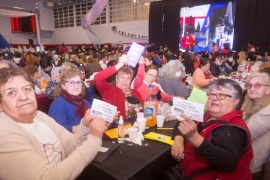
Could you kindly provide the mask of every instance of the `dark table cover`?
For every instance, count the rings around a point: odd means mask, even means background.
[[[99,179],[99,180],[108,179],[156,179],[154,180],[162,179],[165,171],[166,170],[177,163],[171,156],[171,146],[160,142],[144,139],[142,146],[134,145],[130,146],[128,142],[119,145],[119,149],[123,152],[121,154],[117,149],[113,152],[110,155],[103,163],[93,162],[89,165],[88,165],[77,179],[92,179],[90,180]],[[150,132],[155,132],[171,136],[173,130],[158,130],[156,127],[147,129],[143,134],[145,135]],[[168,121],[170,122],[165,122],[164,127],[174,127],[177,121]],[[106,137],[102,140],[107,143],[112,143],[112,140],[108,140],[110,139]]]

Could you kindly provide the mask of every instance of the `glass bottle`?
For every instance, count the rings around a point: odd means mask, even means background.
[[[123,118],[124,117],[120,116],[118,126],[118,143],[124,143],[124,127]]]

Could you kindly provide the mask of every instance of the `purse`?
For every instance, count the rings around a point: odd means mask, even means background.
[[[212,171],[212,169],[210,168],[206,168],[199,171],[195,173],[188,176],[184,176],[181,170],[181,168],[179,164],[178,165],[171,167],[166,171],[165,172],[163,180],[191,180],[195,177],[199,176],[205,173]]]

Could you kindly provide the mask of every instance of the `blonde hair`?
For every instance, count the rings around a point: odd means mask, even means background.
[[[77,66],[72,66],[70,65],[71,66],[66,66],[66,67],[61,73],[60,82],[58,82],[55,88],[54,93],[54,97],[56,98],[60,96],[63,88],[62,89],[62,85],[66,83],[67,79],[73,78],[74,77],[78,75],[79,75],[80,79],[82,80],[80,81],[83,81],[81,77],[81,73]],[[84,96],[85,92],[85,87],[86,86],[82,85],[82,92],[81,92]],[[63,63],[66,65],[68,65],[68,64]],[[70,64],[72,64],[71,62]]]
[[[237,62],[240,66],[243,62],[246,62],[246,55],[244,51],[241,51],[238,53],[239,57],[237,60]]]
[[[264,108],[268,105],[270,104],[270,95],[264,94],[264,95],[258,102],[254,102],[248,95],[249,94],[246,94],[244,103],[243,103],[242,107],[243,113],[245,117],[245,120],[248,120],[250,117]],[[263,82],[264,84],[269,85],[270,85],[270,77],[267,73],[263,72],[254,72],[246,79],[246,83],[249,83],[251,79],[255,77],[259,77]]]

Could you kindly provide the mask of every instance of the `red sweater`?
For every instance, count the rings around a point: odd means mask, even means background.
[[[116,73],[117,73],[117,69],[116,71],[115,66],[112,66],[107,68],[95,75],[94,80],[95,84],[97,89],[101,95],[103,100],[104,101],[113,105],[116,106],[118,111],[120,111],[120,116],[123,116],[124,119],[127,119],[125,107],[125,96],[122,90],[119,88],[107,82],[106,81],[107,78]],[[132,89],[131,92],[133,95],[135,97],[140,101],[143,106],[143,101],[140,95],[137,90]]]

